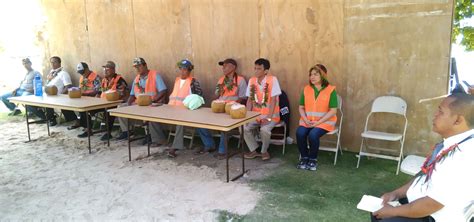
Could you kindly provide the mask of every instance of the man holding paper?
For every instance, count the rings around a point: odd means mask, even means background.
[[[399,221],[467,221],[466,212],[474,203],[474,178],[471,173],[474,168],[474,116],[473,112],[474,102],[474,95],[464,94],[452,94],[443,100],[439,106],[433,120],[433,131],[445,138],[433,147],[432,153],[428,156],[419,173],[405,185],[391,192],[382,195],[384,207],[372,213],[372,221],[394,222]],[[386,203],[397,200],[407,198],[409,203],[395,207]]]

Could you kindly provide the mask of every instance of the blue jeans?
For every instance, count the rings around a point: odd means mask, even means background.
[[[198,128],[197,131],[204,145],[206,150],[213,148],[215,148],[215,142],[212,135],[208,129],[206,129]],[[225,153],[223,134],[222,132],[221,134],[218,153]]]
[[[301,156],[301,158],[312,159],[317,159],[319,149],[320,141],[320,137],[321,137],[327,133],[328,131],[325,130],[320,128],[314,127],[316,128],[308,128],[301,126],[300,125],[297,129],[296,133],[298,149],[299,149]],[[310,145],[310,149],[308,151],[307,141],[309,140]]]
[[[9,110],[12,111],[16,108],[16,105],[8,100],[8,98],[13,97],[12,92],[9,92],[2,95],[1,98],[2,101]],[[18,88],[15,96],[23,96],[30,95],[32,94],[22,89]]]

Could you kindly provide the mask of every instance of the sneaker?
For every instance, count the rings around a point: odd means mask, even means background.
[[[305,170],[307,168],[307,164],[308,160],[306,158],[302,158],[299,162],[297,166],[297,169],[301,169]]]
[[[89,133],[90,132],[87,131],[83,132],[84,133],[78,135],[79,138],[84,138],[89,136]],[[90,135],[93,135],[91,132]]]
[[[13,116],[20,115],[22,113],[21,110],[17,109],[14,109],[10,114],[9,112],[8,116]]]
[[[261,156],[261,157],[263,161],[268,160],[272,157],[270,156],[269,152],[264,152],[266,153],[262,153]]]
[[[54,117],[53,119],[49,121],[49,125],[52,126],[56,126],[57,125],[57,121]]]
[[[262,155],[256,152],[258,151],[251,151],[253,152],[249,152],[244,154],[244,158],[248,159],[252,159],[258,157],[259,157]]]
[[[117,138],[115,139],[120,140],[128,139],[128,133],[126,130],[125,132],[121,132]]]
[[[317,161],[315,160],[308,160],[307,166],[306,169],[312,171],[316,171],[317,169]]]
[[[106,141],[112,138],[111,134],[107,133],[105,134],[102,136],[101,136],[100,140],[102,141]]]

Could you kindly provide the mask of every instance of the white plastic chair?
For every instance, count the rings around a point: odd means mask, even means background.
[[[396,175],[398,175],[401,161],[403,157],[403,149],[406,131],[408,123],[406,116],[407,105],[405,101],[399,97],[391,96],[382,96],[375,99],[372,105],[371,111],[367,117],[364,130],[361,134],[362,140],[358,157],[357,168],[359,167],[361,156],[367,156],[386,159],[398,161]],[[403,116],[405,120],[404,128],[402,133],[393,133],[378,131],[373,131],[368,129],[368,125],[370,117],[374,113],[390,113]],[[367,152],[367,148],[384,151],[393,152],[393,149],[387,149],[376,147],[368,147],[366,140],[368,139],[390,141],[400,141],[400,150],[398,156],[373,153]]]
[[[188,149],[192,149],[194,140],[195,132],[195,128],[189,128],[182,126],[184,127],[183,132],[184,130],[184,134],[183,138],[185,139],[189,139],[190,141],[188,148]],[[171,129],[168,135],[167,143],[170,143],[170,140],[172,136],[175,137],[176,135],[175,131]]]
[[[276,124],[272,131],[271,139],[270,140],[270,144],[277,145],[282,145],[283,147],[282,152],[283,156],[285,154],[286,142],[287,135],[286,134],[287,131],[285,122],[283,121],[281,121],[277,124]],[[282,128],[280,131],[282,130],[284,132],[275,132],[277,131],[276,129],[278,128]]]
[[[421,166],[422,166],[425,160],[425,158],[420,156],[413,155],[409,155],[405,158],[404,158],[401,164],[400,168],[401,172],[414,176],[415,175],[421,170]]]
[[[285,154],[286,142],[287,135],[286,132],[287,132],[286,125],[284,121],[281,121],[275,125],[272,131],[270,142],[270,144],[275,145],[282,145],[282,152],[283,156]],[[257,128],[257,133],[256,133],[255,137],[257,142],[261,142],[260,134],[258,132],[259,132],[259,128]],[[279,130],[284,132],[276,132],[278,131],[278,130],[279,127],[281,129]],[[239,139],[239,145],[241,141]]]
[[[340,144],[340,138],[342,127],[343,117],[343,113],[342,108],[343,102],[341,96],[337,95],[338,101],[338,109],[337,109],[340,114],[338,118],[339,125],[336,125],[335,130],[332,131],[327,133],[326,135],[334,135],[338,138],[337,139],[336,141],[321,140],[321,142],[323,142],[335,144],[335,147],[321,146],[320,145],[319,150],[334,152],[335,152],[334,163],[335,166],[337,161],[338,152],[341,152],[341,156],[343,154],[342,152],[342,148]],[[308,145],[309,147],[309,142]]]

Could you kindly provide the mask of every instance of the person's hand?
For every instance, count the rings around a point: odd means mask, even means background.
[[[262,118],[261,121],[261,125],[266,125],[270,123],[271,121],[268,120],[268,118]]]
[[[314,127],[315,127],[321,124],[320,121],[311,121],[311,125],[309,126]]]
[[[304,117],[303,120],[303,121],[309,128],[311,125],[312,123],[313,122]]]
[[[394,201],[399,199],[396,193],[394,192],[390,192],[388,193],[384,193],[381,197],[383,206],[384,205],[385,205],[389,202]]]
[[[54,78],[53,75],[49,74],[47,76],[48,81],[52,80]]]
[[[373,215],[378,219],[383,219],[397,216],[398,215],[394,215],[393,211],[394,207],[390,205],[387,204],[382,207],[382,208],[377,211],[373,212]]]

